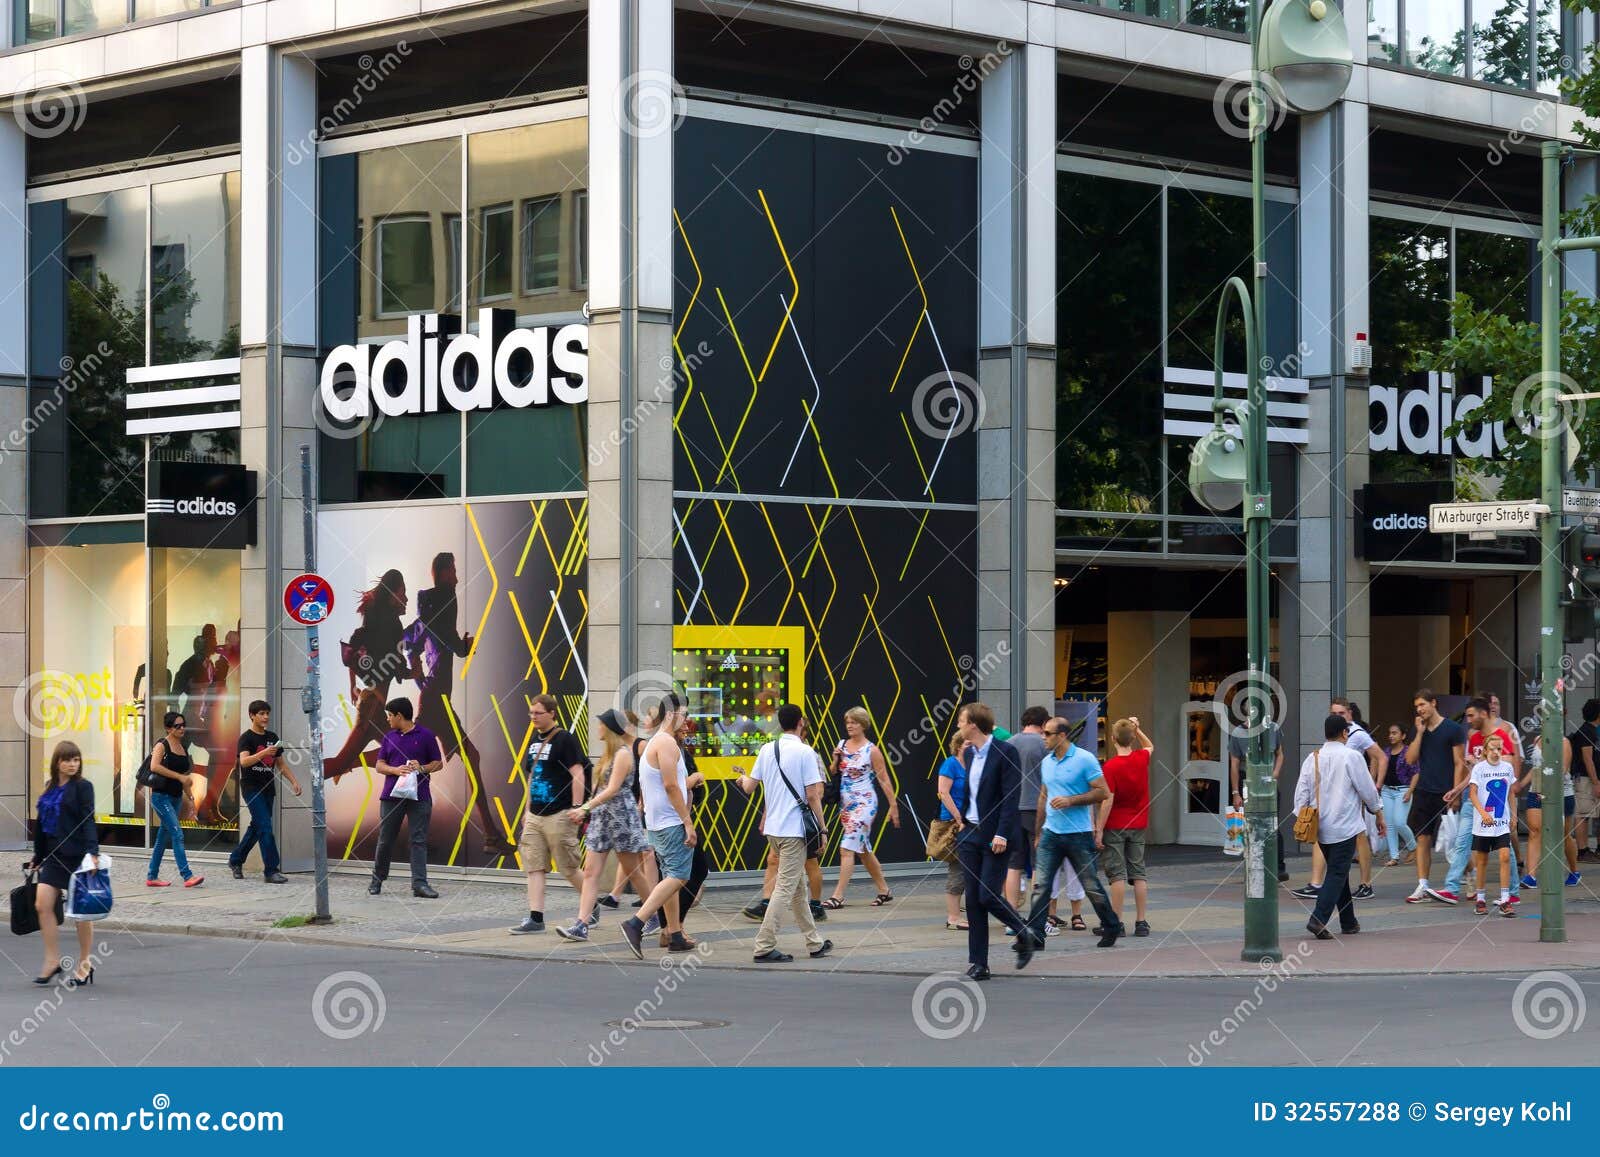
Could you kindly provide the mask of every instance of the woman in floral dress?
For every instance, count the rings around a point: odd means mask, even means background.
[[[900,823],[897,799],[891,786],[886,762],[879,748],[867,735],[871,717],[863,707],[853,707],[844,714],[845,740],[834,749],[832,771],[840,776],[840,815],[843,832],[840,847],[840,873],[834,893],[823,905],[835,910],[844,906],[843,897],[854,869],[856,857],[860,856],[878,890],[873,906],[882,906],[893,899],[879,861],[872,850],[871,837],[878,810],[877,789],[880,785],[888,802],[888,818],[897,829]]]

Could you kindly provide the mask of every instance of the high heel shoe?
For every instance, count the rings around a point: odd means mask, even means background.
[[[58,964],[51,972],[43,976],[33,978],[33,984],[41,986],[45,986],[50,984],[54,978],[62,972],[62,966]]]
[[[67,987],[72,988],[82,987],[88,985],[92,985],[94,980],[94,970],[92,967],[82,979],[75,975],[69,978],[66,982]]]

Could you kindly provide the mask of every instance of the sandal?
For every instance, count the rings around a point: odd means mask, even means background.
[[[1065,926],[1065,922],[1058,916],[1052,914],[1047,917],[1047,923],[1050,927],[1059,928]]]
[[[1074,914],[1071,918],[1070,927],[1072,931],[1086,931],[1086,925],[1082,916]]]
[[[825,909],[832,910],[842,909],[845,905],[842,899],[835,897],[829,897],[828,899],[821,902],[821,907]]]
[[[969,925],[965,923],[959,922],[946,921],[945,926],[946,930],[953,931],[969,931]]]
[[[1395,858],[1387,861],[1385,865],[1386,868],[1390,868],[1400,866],[1401,863],[1399,859]]]
[[[886,894],[879,894],[873,902],[872,900],[872,906],[883,906],[895,899],[892,894],[884,893]]]

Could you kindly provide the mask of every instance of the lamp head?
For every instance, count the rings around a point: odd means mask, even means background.
[[[1241,506],[1244,498],[1248,457],[1246,447],[1240,434],[1224,427],[1219,413],[1214,427],[1199,439],[1191,451],[1189,463],[1189,489],[1196,502],[1213,513],[1225,513]]]
[[[1256,68],[1272,77],[1287,104],[1298,113],[1321,112],[1341,98],[1350,81],[1354,60],[1341,9],[1325,0],[1276,0],[1266,11],[1261,21]]]

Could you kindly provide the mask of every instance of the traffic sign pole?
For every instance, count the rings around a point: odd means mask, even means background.
[[[313,852],[315,887],[315,906],[314,923],[331,923],[329,895],[321,708],[319,629],[316,620],[306,624],[307,660],[306,680],[302,698],[308,723],[309,735]],[[316,568],[315,496],[313,486],[310,445],[301,445],[301,481],[306,575],[314,575]],[[331,591],[325,609],[317,619],[324,618],[332,606]]]

